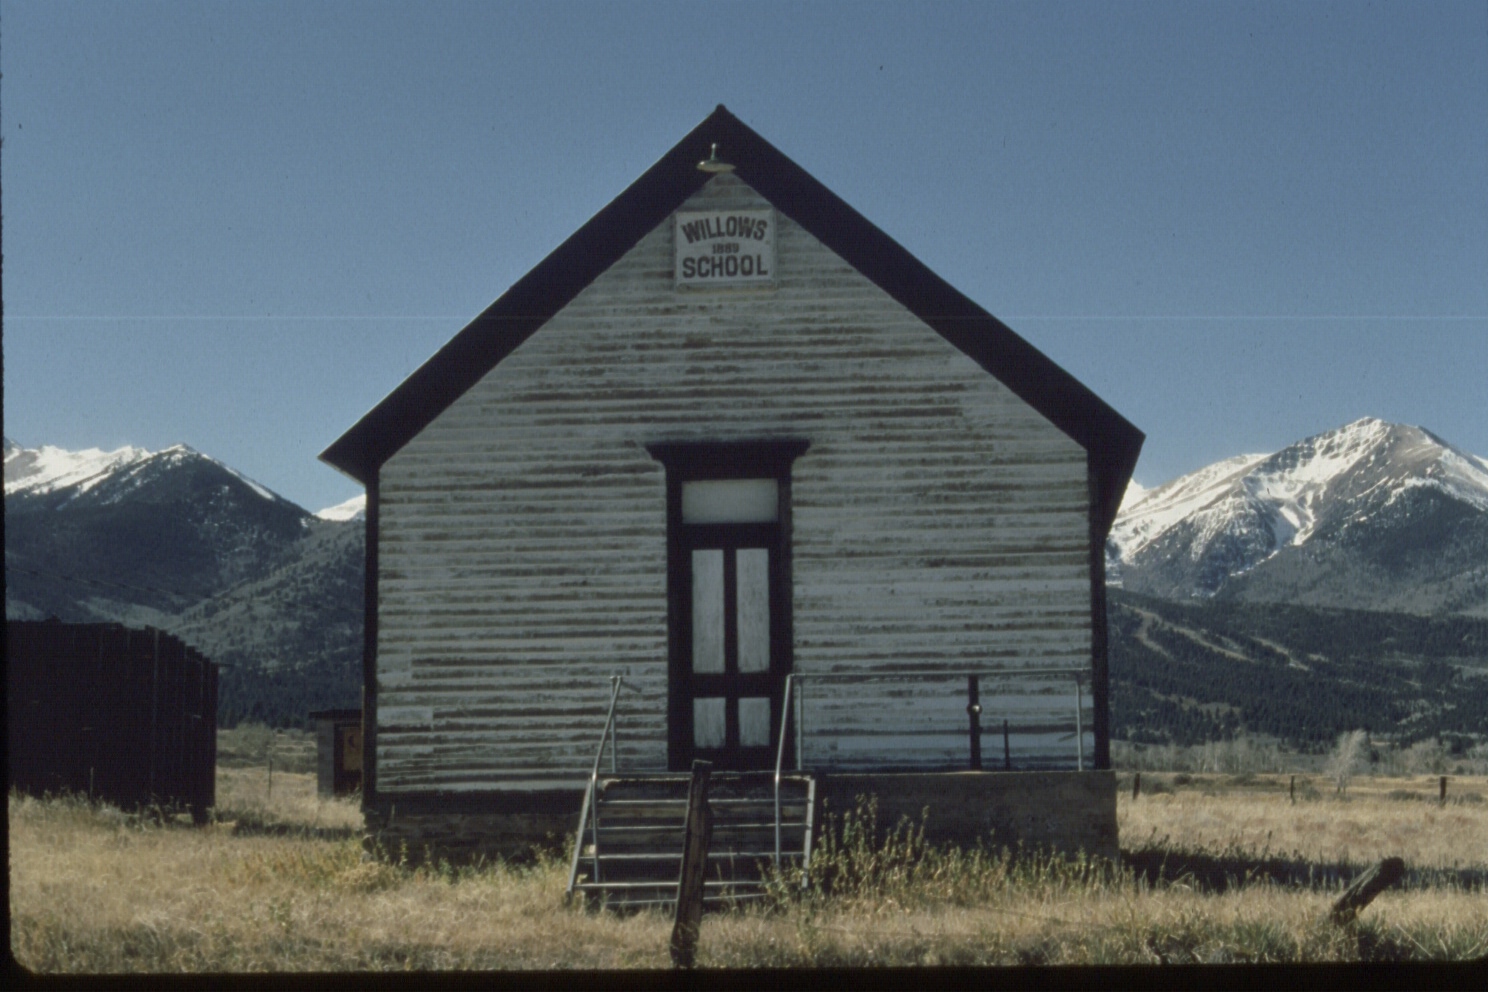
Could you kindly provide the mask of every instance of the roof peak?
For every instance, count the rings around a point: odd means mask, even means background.
[[[698,171],[715,144],[739,179],[987,371],[1089,451],[1099,487],[1096,525],[1104,531],[1111,523],[1143,442],[1143,435],[1079,381],[935,273],[720,104],[633,183],[516,283],[320,456],[364,484],[374,480],[381,465],[449,405],[719,173]]]

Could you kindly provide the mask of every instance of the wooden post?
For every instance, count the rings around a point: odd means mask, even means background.
[[[1391,857],[1379,862],[1367,870],[1351,883],[1331,908],[1330,915],[1332,922],[1342,925],[1354,920],[1358,912],[1364,908],[1381,892],[1397,884],[1404,876],[1404,863],[1401,858]]]
[[[1134,775],[1132,797],[1134,801],[1138,798],[1140,790],[1140,772],[1136,772]]]
[[[1295,805],[1295,775],[1290,776],[1289,789],[1289,798],[1292,805]]]
[[[1012,771],[1012,766],[1010,752],[1009,724],[1007,719],[1004,719],[1004,725],[1003,729],[1004,743],[1005,771]]]
[[[1444,775],[1439,777],[1439,804],[1444,804],[1446,798],[1447,784],[1447,776]]]
[[[670,944],[670,953],[675,968],[693,968],[702,912],[708,848],[711,837],[713,818],[707,802],[707,788],[711,770],[711,762],[695,760],[692,767],[692,776],[689,790],[681,869],[679,878],[675,921]]]

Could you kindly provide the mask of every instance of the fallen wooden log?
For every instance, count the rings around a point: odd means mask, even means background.
[[[1404,875],[1405,867],[1402,858],[1392,857],[1383,860],[1369,868],[1351,883],[1331,907],[1330,918],[1336,924],[1343,925],[1353,921],[1359,912],[1369,904],[1378,894],[1400,882]]]

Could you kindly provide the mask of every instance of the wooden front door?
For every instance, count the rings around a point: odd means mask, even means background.
[[[684,525],[682,536],[685,596],[679,597],[685,613],[680,632],[687,665],[679,674],[683,748],[679,757],[685,766],[695,759],[709,760],[720,769],[770,769],[775,764],[784,679],[788,669],[780,646],[787,635],[781,601],[784,591],[778,524],[772,523]]]
[[[748,442],[670,442],[647,445],[647,450],[667,467],[668,662],[668,767],[686,771],[696,759],[708,760],[721,770],[772,770],[777,755],[785,678],[792,669],[791,594],[791,466],[810,445],[801,439]],[[785,761],[794,761],[789,741]]]

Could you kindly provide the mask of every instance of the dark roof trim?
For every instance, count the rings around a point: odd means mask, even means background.
[[[950,285],[720,105],[634,183],[484,311],[319,457],[365,483],[393,454],[705,184],[710,175],[695,168],[716,141],[722,158],[736,166],[734,174],[1016,393],[1087,450],[1096,474],[1099,534],[1108,533],[1145,436],[1066,371]]]

